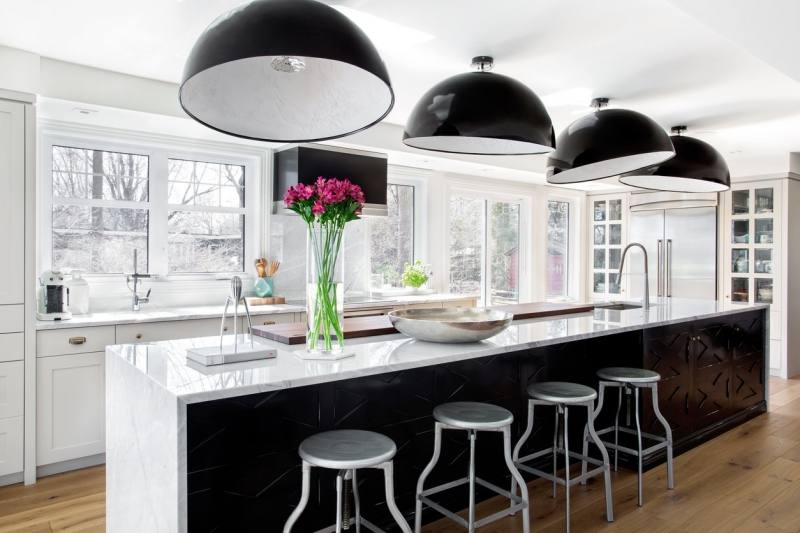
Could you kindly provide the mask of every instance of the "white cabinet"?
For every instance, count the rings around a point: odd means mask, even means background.
[[[19,416],[14,418],[0,419],[0,476],[18,473],[23,470],[23,417]]]
[[[25,104],[0,100],[0,227],[2,231],[0,242],[3,252],[0,262],[0,304],[24,304],[25,208]]]
[[[0,476],[17,473],[23,470],[23,424],[24,402],[23,390],[24,364],[21,360],[19,361],[0,363]]]
[[[37,465],[44,465],[104,453],[105,449],[105,394],[104,351],[51,357],[40,357],[37,361]]]
[[[137,324],[123,324],[116,326],[116,344],[147,342],[155,342],[165,340],[219,335],[221,319],[197,319]],[[274,314],[251,316],[253,325],[265,325],[295,322],[295,313]],[[233,321],[231,317],[226,320],[225,332],[232,333],[233,329]],[[240,333],[246,326],[246,317],[241,317],[237,327]]]
[[[22,416],[24,407],[23,398],[23,387],[24,365],[22,361],[16,361],[14,362],[0,363],[0,419]]]
[[[800,217],[797,207],[800,196],[800,183],[795,176],[780,179],[762,180],[745,183],[734,183],[724,196],[722,239],[722,287],[725,300],[731,307],[755,303],[770,303],[770,373],[786,378],[800,373],[800,334],[794,326],[800,316],[797,294],[797,273],[800,268]]]
[[[104,351],[106,346],[116,344],[115,326],[101,326],[48,330],[38,331],[37,336],[37,357],[58,356],[72,354]]]
[[[25,364],[26,322],[32,323],[32,271],[34,259],[34,163],[35,145],[33,96],[0,90],[0,229],[0,248],[3,252],[0,262],[0,476],[7,476],[3,482],[17,481],[25,466],[25,432],[33,430],[33,416],[26,427],[25,410],[26,390],[30,415],[33,404],[33,371],[31,366],[26,378]],[[29,482],[32,478],[30,468],[25,479]]]
[[[778,180],[733,185],[725,195],[723,229],[724,252],[723,257],[723,288],[725,301],[732,305],[759,303],[771,303],[770,324],[770,370],[779,374],[784,367],[782,326],[780,316],[782,300],[781,284],[782,259],[781,236],[782,232],[781,217],[783,194],[783,183]]]

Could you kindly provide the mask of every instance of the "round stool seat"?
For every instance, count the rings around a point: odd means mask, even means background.
[[[505,408],[491,404],[475,402],[452,402],[439,405],[433,409],[434,419],[441,423],[464,429],[472,429],[476,430],[500,428],[509,425],[513,422],[513,414]]]
[[[564,382],[539,382],[528,385],[527,392],[531,398],[561,404],[583,403],[594,400],[597,396],[596,391],[590,387],[576,383]]]
[[[627,383],[650,383],[660,381],[661,377],[657,372],[645,369],[626,367],[609,367],[601,369],[597,372],[597,376],[602,380]]]
[[[361,430],[334,430],[316,434],[304,440],[299,447],[299,454],[302,459],[315,466],[333,469],[353,469],[369,467],[383,463],[392,459],[396,452],[396,445],[391,439],[379,433]]]

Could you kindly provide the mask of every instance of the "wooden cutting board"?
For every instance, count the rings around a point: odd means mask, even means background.
[[[343,327],[345,339],[392,334],[397,332],[386,315],[381,316],[352,317],[343,319]],[[266,326],[253,326],[253,334],[285,344],[293,345],[306,343],[306,323],[285,323]]]
[[[514,314],[514,320],[520,320],[536,318],[541,318],[566,314],[590,312],[596,307],[592,303],[576,304],[557,303],[541,302],[517,304],[490,307],[490,309],[508,312]]]
[[[492,309],[514,313],[514,320],[520,320],[576,313],[591,312],[594,308],[594,304],[568,304],[546,303],[536,303],[518,304],[492,307]],[[343,324],[344,335],[345,339],[359,338],[397,333],[387,316],[377,316],[353,317],[344,319]],[[284,323],[267,326],[253,326],[253,334],[281,343],[291,345],[305,344],[306,323]]]

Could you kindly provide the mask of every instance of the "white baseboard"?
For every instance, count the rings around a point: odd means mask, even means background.
[[[48,476],[65,472],[89,467],[99,465],[105,463],[105,453],[94,455],[71,460],[43,465],[37,467],[37,478]]]
[[[23,481],[23,475],[22,471],[17,473],[0,476],[0,486],[4,486],[19,483]]]

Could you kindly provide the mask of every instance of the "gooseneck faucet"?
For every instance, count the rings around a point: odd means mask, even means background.
[[[132,302],[131,307],[132,311],[139,311],[141,303],[148,303],[150,294],[152,289],[149,288],[145,296],[140,296],[138,293],[139,285],[142,279],[149,278],[152,276],[146,273],[139,273],[137,268],[138,250],[134,248],[133,255],[133,273],[126,276],[126,282],[127,286],[132,293]],[[133,286],[131,286],[131,281],[133,282]]]
[[[627,253],[631,247],[638,247],[642,250],[644,257],[644,291],[643,308],[648,311],[650,307],[649,288],[648,259],[646,248],[641,243],[635,242],[630,242],[624,249],[621,255],[621,259],[617,279],[617,284],[621,286],[621,278],[623,271],[624,264]]]

